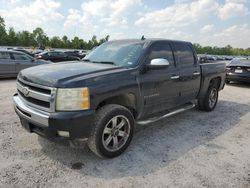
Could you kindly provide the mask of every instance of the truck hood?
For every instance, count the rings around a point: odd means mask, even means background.
[[[112,72],[116,72],[115,70],[125,69],[124,68],[115,66],[113,65],[96,63],[78,62],[63,62],[65,63],[47,64],[33,67],[26,69],[23,70],[19,73],[18,78],[29,82],[41,85],[53,87],[67,87],[66,83],[70,84],[71,80],[75,80],[80,77],[84,77],[86,79],[95,76],[100,76],[106,74],[107,74],[112,71]]]

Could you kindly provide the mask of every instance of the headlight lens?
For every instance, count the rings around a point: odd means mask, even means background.
[[[63,89],[65,88],[60,88],[57,90],[56,105],[56,110],[61,111],[69,111],[86,110],[90,108],[90,103],[89,90],[86,86],[85,88],[71,88]]]

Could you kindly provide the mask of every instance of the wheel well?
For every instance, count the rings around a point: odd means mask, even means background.
[[[105,105],[110,104],[118,104],[125,107],[129,109],[134,116],[135,118],[137,114],[136,113],[136,99],[134,94],[130,93],[126,94],[124,94],[116,96],[111,97],[106,99],[99,103],[99,104],[96,109],[97,110]]]
[[[217,88],[218,90],[221,84],[221,77],[217,77],[215,78],[214,78],[210,80],[210,84],[208,85],[212,86],[210,85],[215,85]]]

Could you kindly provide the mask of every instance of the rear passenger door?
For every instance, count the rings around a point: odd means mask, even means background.
[[[199,92],[201,80],[201,70],[196,58],[194,54],[194,51],[191,44],[189,43],[185,43],[179,42],[174,44],[174,46],[175,52],[174,52],[177,63],[178,64],[181,84],[181,101],[184,103],[188,102],[194,99],[196,99]]]
[[[33,58],[27,55],[22,53],[13,52],[11,53],[13,58],[16,65],[16,69],[15,67],[17,73],[23,69],[28,68],[34,65]]]
[[[12,60],[10,54],[11,53],[3,51],[5,52],[0,52],[0,76],[7,76],[14,75],[15,73],[15,63],[13,59]]]

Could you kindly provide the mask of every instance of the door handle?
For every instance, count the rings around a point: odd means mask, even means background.
[[[200,72],[194,72],[193,75],[200,75]]]
[[[169,77],[173,80],[178,79],[181,77],[177,75],[176,75]]]

